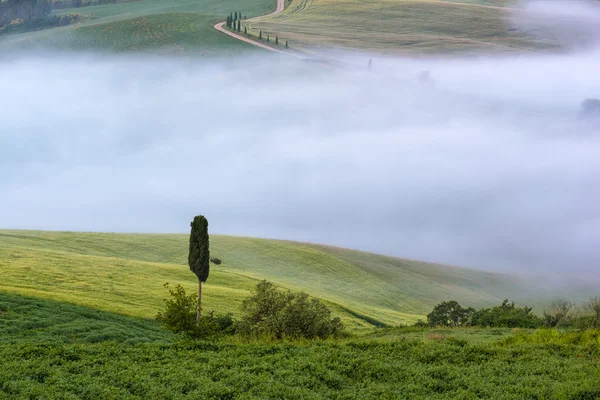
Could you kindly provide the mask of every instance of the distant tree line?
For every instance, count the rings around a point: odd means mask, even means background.
[[[235,13],[230,13],[230,14],[227,18],[226,22],[226,26],[231,29],[238,32],[241,32],[241,26],[242,14],[237,12],[233,12]],[[246,16],[242,18],[246,19]]]
[[[463,307],[456,301],[445,301],[435,306],[431,313],[427,314],[427,322],[420,322],[416,324],[427,326],[462,327],[466,326],[519,328],[560,327],[572,327],[582,329],[595,329],[600,328],[600,297],[593,297],[578,308],[573,303],[566,300],[556,300],[551,303],[549,308],[540,316],[533,314],[533,307],[517,307],[514,302],[504,300],[501,305],[477,310]]]
[[[12,0],[0,1],[0,32],[7,32],[47,28],[59,26],[64,26],[76,23],[82,20],[83,16],[77,13],[72,13],[60,15],[51,15],[52,8],[63,8],[64,4],[62,0]],[[88,0],[71,0],[70,5],[77,7],[89,4]],[[115,1],[113,0],[100,0],[103,1]]]
[[[234,12],[227,16],[226,22],[226,26],[230,29],[239,33],[241,32],[241,19],[247,19],[246,15],[242,17],[242,13]],[[259,32],[259,40],[263,40],[263,34],[261,29]],[[244,35],[248,35],[247,27],[248,26],[244,25]],[[279,39],[277,35],[275,38],[275,45],[279,45]],[[290,48],[287,39],[285,42],[285,48]],[[270,35],[267,35],[267,42],[270,42]]]
[[[17,22],[28,24],[46,17],[50,14],[52,7],[50,0],[8,0],[0,3],[0,27],[13,23],[14,24]]]

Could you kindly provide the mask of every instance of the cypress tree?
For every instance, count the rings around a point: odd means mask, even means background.
[[[278,36],[276,36],[275,44],[278,45]]]
[[[195,217],[191,223],[191,230],[189,244],[189,249],[188,262],[190,269],[198,277],[198,300],[197,321],[199,321],[201,313],[202,284],[208,280],[210,264],[209,245],[208,224],[207,220],[204,216],[200,215]]]
[[[245,24],[244,29],[244,34],[247,35],[247,28]]]
[[[230,16],[227,16],[226,25],[229,29],[231,27],[231,23]]]
[[[267,42],[270,42],[270,35],[267,35]]]
[[[235,11],[234,18],[234,22],[237,21],[238,17],[238,13],[236,12]]]
[[[237,30],[238,34],[241,30],[241,20],[238,19]]]
[[[262,40],[262,30],[260,30],[259,33],[259,40]]]
[[[286,39],[285,46],[286,50],[288,47],[288,42]]]

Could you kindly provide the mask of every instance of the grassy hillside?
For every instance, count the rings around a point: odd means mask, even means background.
[[[160,328],[156,322],[143,319],[138,319],[100,311],[96,309],[72,305],[66,303],[0,292],[0,345],[19,343],[24,341],[39,343],[95,343],[105,341],[110,341],[130,344],[154,341],[170,341],[175,335]]]
[[[252,25],[252,33],[259,30],[292,41],[294,48],[302,47],[311,49],[346,48],[383,52],[402,53],[511,52],[555,48],[558,44],[535,39],[524,32],[514,28],[511,24],[511,14],[516,11],[511,7],[516,2],[508,0],[367,0],[293,0],[282,14],[258,19]]]
[[[223,20],[230,12],[239,11],[249,18],[268,13],[275,5],[275,0],[181,0],[175,1],[153,0],[138,0],[108,4],[58,10],[56,14],[80,13],[88,17],[88,21],[73,25],[20,34],[0,35],[0,49],[8,49],[47,48],[122,51],[154,50],[159,49],[170,51],[192,51],[203,54],[242,49],[252,49],[253,47],[215,31],[212,26],[217,22]]]
[[[422,317],[438,302],[453,298],[467,305],[478,306],[500,303],[504,297],[522,298],[525,288],[514,277],[459,268],[417,262],[324,246],[270,240],[211,235],[211,254],[224,260],[222,265],[212,267],[205,293],[205,309],[237,314],[240,304],[258,280],[267,279],[283,287],[296,291],[302,290],[327,302],[334,310],[353,329],[380,323],[391,325],[413,322]],[[163,283],[181,284],[192,292],[196,287],[195,277],[187,268],[188,235],[161,235],[0,231],[0,267],[3,277],[0,286],[1,291],[59,300],[139,317],[153,317],[161,307],[166,294]]]

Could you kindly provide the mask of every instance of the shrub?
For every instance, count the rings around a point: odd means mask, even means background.
[[[413,327],[422,328],[426,328],[430,326],[429,323],[420,319],[419,319],[412,325]]]
[[[264,336],[277,339],[288,338],[319,338],[323,339],[340,333],[344,328],[339,318],[331,318],[330,310],[318,299],[311,298],[304,292],[296,294],[277,290],[273,284],[263,280],[257,285],[253,294],[242,303],[242,311],[243,315],[240,321],[238,329],[242,335],[259,337]]]
[[[540,327],[543,323],[542,319],[532,313],[532,308],[528,307],[524,307],[520,308],[515,306],[514,302],[510,303],[505,299],[501,305],[490,308],[480,309],[473,314],[472,321],[472,325],[486,327],[530,328],[535,328]]]
[[[543,315],[544,322],[544,326],[553,328],[562,325],[569,325],[571,318],[571,311],[575,305],[567,300],[556,300],[551,303],[549,311],[545,311]]]
[[[218,258],[214,257],[212,257],[211,259],[210,257],[210,262],[211,262],[216,265],[218,265],[222,264],[222,260]]]
[[[470,324],[472,316],[475,311],[473,308],[463,308],[457,301],[450,301],[446,302],[443,302],[434,307],[433,311],[427,315],[427,319],[430,326],[445,326],[450,327],[465,326]]]
[[[176,333],[182,333],[191,338],[208,338],[220,334],[231,334],[235,332],[235,322],[231,314],[215,316],[213,311],[197,319],[198,299],[195,294],[187,295],[184,288],[178,285],[172,290],[168,283],[164,285],[169,291],[171,298],[165,300],[165,310],[156,314],[156,319],[167,329]]]

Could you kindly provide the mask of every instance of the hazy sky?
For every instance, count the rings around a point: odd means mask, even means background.
[[[319,242],[412,258],[484,268],[520,270],[569,269],[600,271],[600,120],[581,119],[579,112],[583,99],[600,96],[600,53],[591,49],[571,54],[430,60],[374,59],[372,72],[366,69],[366,56],[348,56],[361,69],[328,67],[313,63],[262,56],[220,60],[80,55],[12,55],[0,59],[0,228],[141,232],[188,232],[190,219],[198,213],[208,216],[211,232]],[[421,70],[430,70],[433,83],[421,85],[416,78]]]

